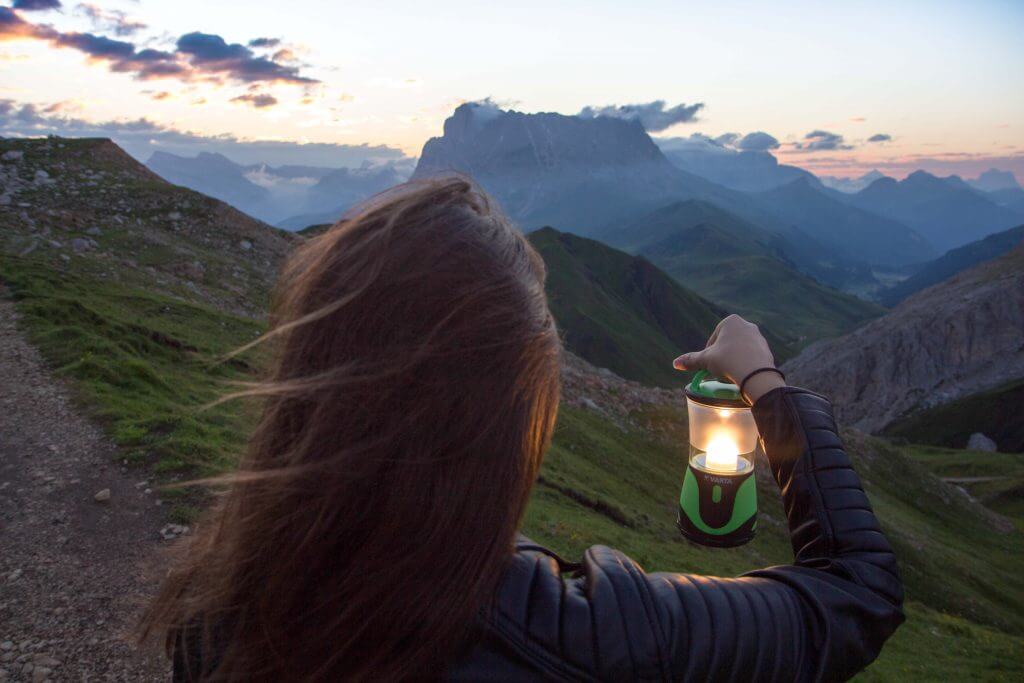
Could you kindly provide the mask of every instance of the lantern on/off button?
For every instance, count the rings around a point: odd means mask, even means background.
[[[706,371],[698,371],[686,391],[689,422],[689,456],[681,492],[678,526],[684,537],[699,544],[715,547],[732,547],[744,544],[754,537],[757,519],[756,483],[754,476],[754,458],[758,442],[758,432],[750,407],[743,399],[737,386],[709,378]]]

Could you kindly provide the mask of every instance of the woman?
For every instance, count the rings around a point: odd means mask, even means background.
[[[298,250],[283,273],[271,320],[276,361],[268,381],[244,393],[264,398],[263,414],[240,470],[181,566],[171,574],[147,618],[148,629],[166,629],[177,680],[393,680],[405,678],[506,679],[837,679],[849,677],[872,661],[901,620],[902,589],[894,558],[839,441],[827,400],[809,392],[786,387],[777,373],[757,372],[745,385],[774,475],[781,486],[796,556],[794,564],[755,571],[735,580],[643,571],[623,554],[605,547],[592,547],[577,566],[516,535],[555,422],[559,393],[560,342],[544,296],[544,262],[469,180],[452,178],[402,187]],[[756,327],[733,315],[719,325],[705,350],[677,358],[679,369],[703,368],[737,382],[774,360]]]

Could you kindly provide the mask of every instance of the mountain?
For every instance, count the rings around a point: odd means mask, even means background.
[[[1010,189],[1022,189],[1015,176],[1012,172],[992,168],[980,174],[977,178],[965,181],[973,187],[987,193],[991,193],[999,190]]]
[[[728,310],[738,312],[774,330],[788,347],[797,348],[812,340],[840,334],[882,313],[880,307],[830,288],[799,272],[786,255],[787,241],[708,202],[684,201],[661,208],[603,237],[607,242],[649,259],[680,283]]]
[[[1006,229],[1021,222],[1022,217],[1019,213],[997,204],[964,183],[950,182],[922,171],[916,171],[900,182],[887,177],[876,181],[865,189],[849,198],[850,203],[865,210],[902,222],[920,233],[937,249],[945,251],[982,238],[991,233]]]
[[[1024,376],[1024,244],[997,258],[983,263],[908,298],[888,314],[840,338],[816,343],[784,366],[791,382],[832,396],[840,421],[874,432],[912,414],[982,392]]]
[[[359,168],[327,168],[295,165],[272,167],[265,164],[239,165],[221,154],[201,153],[194,157],[182,157],[163,152],[155,152],[146,163],[149,168],[168,181],[213,196],[253,216],[295,231],[316,222],[333,222],[354,204],[405,180],[409,174],[403,164],[391,162],[377,165],[367,163]]]
[[[270,197],[270,192],[265,188],[249,180],[246,176],[246,169],[220,154],[202,152],[192,159],[160,151],[153,153],[146,164],[150,169],[169,182],[202,192],[234,206],[240,210],[257,217],[264,212],[264,208]]]
[[[876,298],[884,305],[891,307],[917,292],[949,278],[956,274],[977,264],[997,257],[1009,251],[1024,241],[1024,224],[1015,228],[990,235],[982,239],[950,251],[936,259],[923,265],[910,277],[878,293]]]
[[[702,137],[685,138],[658,138],[654,141],[672,164],[685,171],[702,177],[729,188],[749,192],[759,192],[792,182],[800,178],[815,178],[812,174],[798,167],[779,164],[777,159],[768,151],[738,151]]]
[[[859,192],[877,180],[889,177],[875,169],[857,178],[849,178],[830,176],[819,176],[818,179],[824,186],[841,192],[851,194]]]
[[[595,241],[545,227],[528,235],[530,241],[544,259],[547,269],[546,286],[551,307],[567,348],[596,366],[607,368],[623,377],[654,385],[681,387],[685,376],[672,368],[672,360],[685,350],[702,348],[724,311],[678,284],[645,259],[634,257]]]
[[[813,234],[818,241],[851,259],[869,264],[902,265],[923,261],[935,255],[935,250],[919,233],[899,222],[843,203],[822,190],[814,179],[802,178],[793,182],[759,194],[758,198],[780,216],[806,232]]]
[[[294,215],[277,223],[279,227],[292,231],[300,230],[311,225],[323,223],[333,224],[351,207],[372,196],[406,180],[407,175],[403,168],[388,164],[377,166],[368,166],[357,169],[335,169],[326,174],[314,185],[310,188],[307,195],[304,199],[306,211],[298,215]]]

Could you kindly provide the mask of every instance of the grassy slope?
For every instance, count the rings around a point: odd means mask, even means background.
[[[529,239],[545,260],[548,272],[547,289],[552,308],[567,347],[596,366],[609,368],[621,376],[650,384],[679,387],[684,377],[670,367],[672,359],[684,350],[702,347],[724,313],[712,304],[680,286],[649,263],[592,240],[546,228],[530,234]]]
[[[962,398],[912,415],[887,426],[884,433],[919,443],[957,448],[964,448],[971,434],[975,432],[981,432],[993,439],[1002,451],[1013,452],[1024,452],[1024,412],[1021,408],[1024,397],[1024,379],[1019,379],[990,390]]]
[[[731,311],[736,311],[772,329],[794,346],[802,346],[814,340],[841,334],[882,313],[882,308],[824,285],[796,270],[783,256],[777,237],[725,211],[701,202],[682,202],[656,211],[635,224],[607,234],[606,239],[612,244],[647,257],[680,283]]]

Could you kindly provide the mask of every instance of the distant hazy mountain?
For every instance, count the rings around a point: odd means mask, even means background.
[[[998,257],[1024,242],[1024,225],[1005,231],[996,233],[948,252],[936,259],[925,264],[911,277],[879,293],[878,300],[884,305],[891,307],[919,291],[943,281],[979,263]]]
[[[838,420],[867,431],[878,431],[897,420],[1024,378],[1024,244],[999,257],[976,266],[906,299],[891,312],[844,337],[814,344],[784,366],[790,382],[829,394],[836,406]],[[1018,424],[1024,412],[1016,410]]]
[[[916,171],[900,182],[890,178],[879,179],[862,191],[849,198],[850,203],[863,209],[902,222],[916,230],[939,250],[948,250],[979,239],[991,233],[1006,229],[1020,223],[1022,216],[1014,210],[997,204],[959,179],[942,179],[923,171]]]
[[[1011,189],[1021,190],[1022,189],[1015,176],[1012,172],[993,168],[980,174],[977,178],[967,180],[966,182],[977,189],[990,193],[998,190]]]
[[[877,180],[889,177],[876,169],[856,178],[847,178],[831,176],[819,176],[818,179],[825,186],[838,191],[850,194],[858,192],[869,186],[872,183]]]
[[[659,138],[654,140],[671,163],[681,169],[733,189],[750,192],[759,192],[792,182],[799,178],[814,178],[813,174],[796,166],[780,165],[775,157],[768,151],[742,151],[730,148],[705,138],[692,137],[688,138]]]
[[[814,235],[818,241],[849,258],[869,264],[892,265],[903,265],[927,260],[935,255],[935,249],[916,231],[899,222],[839,201],[810,178],[801,178],[791,183],[759,194],[758,198],[783,218],[804,231]]]
[[[198,191],[225,202],[252,216],[266,220],[263,208],[271,195],[266,188],[256,184],[246,178],[246,169],[220,154],[203,152],[192,159],[158,151],[153,154],[146,163],[147,167],[169,182]]]
[[[265,164],[240,165],[219,154],[201,153],[195,157],[183,157],[156,151],[147,162],[147,166],[169,182],[200,191],[223,201],[253,216],[272,223],[284,223],[283,227],[294,230],[316,222],[332,222],[352,205],[405,179],[408,175],[407,164],[392,162],[379,165],[366,164],[358,169],[299,166],[272,167]]]
[[[882,313],[880,307],[825,286],[797,270],[786,254],[786,240],[709,203],[698,201],[685,201],[661,208],[616,231],[608,232],[604,239],[649,259],[680,283],[732,312],[738,312],[770,327],[784,343],[774,348],[780,357],[812,340],[841,334]]]

